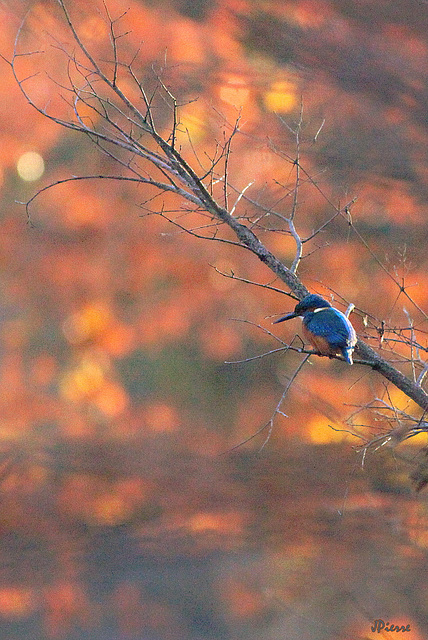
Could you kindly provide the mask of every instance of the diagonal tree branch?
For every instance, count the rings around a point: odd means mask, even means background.
[[[244,190],[240,191],[233,207],[222,206],[212,193],[215,181],[222,183],[222,200],[227,204],[227,191],[230,183],[229,162],[232,138],[239,130],[239,121],[232,128],[232,134],[227,140],[220,155],[224,160],[224,173],[220,177],[217,169],[219,157],[213,159],[209,170],[201,177],[184,157],[178,144],[179,122],[177,101],[163,82],[158,81],[159,91],[163,92],[163,99],[169,101],[174,115],[171,134],[165,139],[156,130],[152,99],[148,98],[132,67],[136,57],[127,65],[120,62],[114,25],[115,21],[107,14],[110,22],[113,57],[111,77],[103,69],[82,40],[63,0],[58,0],[66,23],[73,37],[78,52],[69,52],[61,45],[61,49],[80,76],[84,86],[78,86],[69,72],[68,77],[70,85],[67,90],[73,98],[71,109],[73,114],[70,119],[57,117],[35,103],[26,87],[29,77],[21,78],[18,72],[19,59],[24,55],[36,55],[36,53],[24,54],[18,52],[19,32],[16,41],[13,56],[9,64],[19,87],[27,102],[43,116],[65,128],[85,135],[97,144],[104,153],[110,147],[131,157],[126,161],[120,161],[117,156],[110,154],[125,171],[129,170],[133,176],[81,176],[58,181],[56,185],[71,180],[94,179],[127,180],[151,185],[163,192],[168,191],[189,202],[229,229],[237,239],[237,244],[244,247],[263,263],[299,300],[310,293],[297,274],[297,269],[302,259],[302,244],[323,231],[326,225],[322,225],[303,241],[296,228],[296,215],[299,189],[302,182],[301,174],[319,191],[318,185],[303,168],[300,159],[300,141],[301,117],[296,130],[297,157],[286,157],[295,170],[295,182],[288,195],[292,195],[292,211],[289,217],[280,216],[294,239],[296,247],[295,258],[287,267],[259,238],[248,223],[242,223],[243,217],[236,215],[236,208],[240,200],[245,200]],[[428,395],[419,383],[424,377],[409,378],[360,338],[356,348],[360,363],[374,370],[397,387],[425,411],[428,411]],[[142,112],[121,88],[119,69],[123,69],[133,82],[137,82],[146,112]],[[101,122],[102,126],[83,120],[79,114],[79,104],[89,107]],[[168,182],[160,181],[134,165],[134,158],[156,169]],[[349,204],[343,210],[332,205],[336,211],[327,223],[342,217],[350,224]],[[50,185],[41,190],[27,202],[27,212],[36,197],[54,185]],[[146,145],[142,140],[142,135],[150,141]],[[400,290],[411,300],[402,285]],[[211,239],[228,241],[214,235]],[[78,54],[84,59],[77,59]]]

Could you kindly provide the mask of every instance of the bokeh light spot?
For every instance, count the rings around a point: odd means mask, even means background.
[[[25,181],[36,181],[43,175],[45,168],[44,161],[41,155],[36,152],[26,152],[21,155],[17,162],[17,172],[21,179]]]
[[[269,91],[266,92],[264,96],[264,103],[268,110],[279,113],[288,113],[296,107],[297,100],[296,95],[296,87],[294,83],[287,81],[280,81],[272,84]]]

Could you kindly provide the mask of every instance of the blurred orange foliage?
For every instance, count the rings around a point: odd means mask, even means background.
[[[220,275],[210,265],[234,276],[283,289],[262,263],[238,246],[193,237],[191,232],[213,238],[214,221],[175,197],[146,186],[110,180],[75,180],[45,191],[33,202],[31,227],[22,206],[43,185],[74,176],[124,175],[138,165],[144,176],[154,169],[120,149],[118,164],[98,147],[47,120],[27,104],[3,60],[0,112],[0,183],[2,190],[0,247],[1,287],[0,435],[3,446],[20,442],[27,455],[1,485],[11,504],[1,524],[59,548],[59,578],[50,573],[39,591],[6,582],[0,586],[0,616],[6,619],[29,617],[40,608],[48,638],[61,638],[76,626],[89,628],[100,619],[100,604],[91,602],[69,550],[83,531],[107,533],[138,520],[146,544],[158,544],[160,521],[195,555],[195,540],[208,539],[199,549],[232,549],[240,545],[259,516],[256,542],[244,562],[258,554],[268,539],[287,553],[275,566],[282,579],[291,565],[296,574],[282,590],[297,599],[308,560],[323,562],[311,525],[341,550],[348,520],[329,530],[333,509],[314,525],[306,520],[307,504],[293,497],[294,512],[286,513],[282,501],[306,488],[299,466],[279,469],[273,479],[246,477],[259,511],[251,512],[214,458],[268,425],[247,447],[279,449],[295,440],[318,451],[350,439],[342,430],[346,416],[375,395],[386,396],[383,381],[363,368],[313,356],[286,394],[268,444],[269,420],[303,356],[285,351],[261,357],[301,333],[300,319],[272,331],[272,313],[293,309],[295,302],[274,291]],[[423,351],[427,347],[426,318],[400,288],[404,279],[407,293],[420,308],[427,306],[426,197],[427,168],[426,77],[428,50],[424,25],[411,24],[403,3],[394,5],[394,16],[372,25],[372,4],[305,0],[260,3],[244,0],[223,0],[200,7],[202,18],[189,17],[199,3],[110,0],[106,4],[114,20],[129,8],[117,25],[119,58],[118,85],[144,114],[138,82],[146,86],[159,132],[170,137],[173,116],[168,96],[159,96],[158,77],[177,99],[179,124],[176,146],[199,175],[204,175],[240,118],[240,131],[233,137],[228,165],[218,162],[215,179],[203,178],[222,206],[225,202],[289,266],[296,251],[285,219],[292,214],[303,238],[322,228],[314,240],[304,244],[300,275],[313,291],[357,304],[351,318],[360,334],[397,362],[408,348],[389,341],[412,319]],[[32,98],[43,110],[62,118],[100,125],[100,115],[86,104],[73,111],[72,95],[63,88],[71,78],[81,92],[89,89],[85,56],[61,52],[72,40],[52,3],[36,2],[29,13],[17,50],[38,54],[18,56],[17,70]],[[169,640],[188,638],[188,629],[170,602],[152,601],[142,587],[122,577],[108,595],[124,636],[146,626]],[[108,22],[102,5],[76,0],[68,4],[80,35],[110,78],[114,69]],[[256,583],[235,577],[219,581],[227,618],[267,620],[264,597]],[[32,186],[19,178],[15,165],[24,151],[36,151],[43,157],[47,173]],[[406,526],[413,545],[428,548],[421,505],[403,523],[380,523],[385,530]],[[0,50],[10,56],[20,20],[1,3]],[[364,495],[346,505],[352,517],[384,505]],[[416,411],[404,395],[388,387],[389,400],[405,411]],[[349,551],[336,560],[340,583],[355,560]],[[282,527],[277,534],[259,505],[267,503]],[[32,495],[41,514],[31,533],[29,503]],[[329,226],[325,222],[356,195],[350,216],[343,211]],[[125,131],[135,130],[132,120],[112,109]],[[380,345],[378,327],[382,321],[394,328]],[[301,166],[299,194],[295,203],[297,152]],[[293,131],[303,114],[298,150]],[[72,523],[70,537],[62,536],[62,523]],[[225,366],[224,361],[256,358],[250,362]],[[373,328],[363,326],[364,311],[371,315]],[[137,82],[125,72],[132,59]],[[0,471],[6,475],[8,460],[0,460]],[[293,530],[292,546],[281,538]],[[176,539],[161,552],[174,553]],[[106,91],[104,107],[114,98]],[[223,240],[236,241],[227,231]],[[172,509],[162,521],[162,509]]]

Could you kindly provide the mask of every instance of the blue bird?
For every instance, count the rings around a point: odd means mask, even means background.
[[[296,305],[294,312],[289,313],[274,321],[274,324],[296,317],[303,317],[303,335],[317,351],[320,355],[332,356],[340,353],[349,364],[353,364],[352,354],[357,341],[356,333],[349,319],[341,312],[320,296],[315,294],[309,294]]]

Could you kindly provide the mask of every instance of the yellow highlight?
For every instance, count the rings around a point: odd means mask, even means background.
[[[399,389],[395,387],[390,387],[388,390],[388,398],[384,398],[387,400],[388,404],[396,408],[396,409],[405,411],[410,414],[414,414],[418,412],[418,408],[416,404],[403,392]]]
[[[100,390],[104,382],[104,373],[102,367],[95,361],[88,359],[83,359],[79,366],[65,375],[61,384],[61,393],[67,400],[77,402],[92,395],[94,393]]]
[[[17,171],[19,176],[22,180],[30,182],[38,180],[43,175],[45,168],[44,161],[41,155],[36,152],[26,152],[20,156],[17,162]]]
[[[317,417],[310,422],[307,428],[307,433],[311,441],[315,444],[328,444],[342,442],[352,437],[350,434],[345,431],[346,427],[333,424],[330,419]]]
[[[266,92],[263,99],[267,109],[279,113],[287,113],[296,107],[296,87],[294,83],[287,81],[280,81],[272,84],[270,90]]]
[[[177,138],[181,144],[189,143],[189,139],[193,143],[199,142],[205,136],[207,115],[206,110],[200,102],[194,101],[184,106],[179,113],[179,125],[177,129]]]
[[[413,446],[422,447],[427,445],[427,432],[422,432],[413,436],[409,439],[405,440],[403,444],[406,445]]]
[[[67,340],[73,344],[78,344],[94,338],[104,331],[111,321],[111,312],[107,307],[100,303],[92,303],[87,305],[82,309],[68,317],[63,324],[63,332]]]

